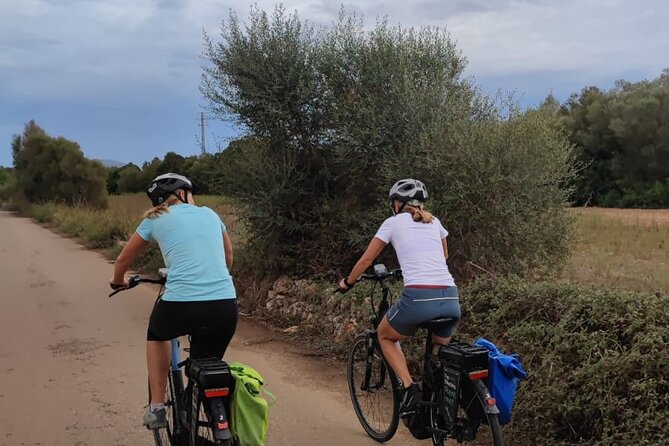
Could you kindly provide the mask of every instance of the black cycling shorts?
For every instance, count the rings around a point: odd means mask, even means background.
[[[147,336],[147,341],[166,341],[185,335],[190,335],[190,356],[194,358],[215,357],[222,358],[234,334],[238,318],[237,299],[229,299],[206,301],[178,302],[159,300],[154,307],[150,318]]]

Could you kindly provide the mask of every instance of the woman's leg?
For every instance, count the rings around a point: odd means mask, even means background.
[[[378,339],[385,358],[397,376],[401,381],[404,387],[407,388],[412,384],[412,379],[407,364],[406,359],[402,351],[399,341],[406,339],[407,337],[397,332],[389,323],[387,317],[384,317],[378,328]]]
[[[149,377],[149,384],[151,396],[151,404],[165,403],[165,398],[167,383],[167,375],[169,371],[169,367],[171,354],[171,341],[147,341],[147,365]]]

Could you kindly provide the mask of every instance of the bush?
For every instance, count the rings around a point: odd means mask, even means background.
[[[462,291],[463,319],[458,331],[468,339],[483,336],[497,343],[503,350],[521,353],[524,365],[531,378],[521,385],[514,412],[514,422],[505,430],[505,437],[520,445],[564,445],[576,443],[595,446],[636,444],[657,445],[669,443],[669,334],[669,296],[593,288],[549,282],[530,284],[514,279],[506,281],[478,281]]]
[[[369,33],[356,18],[343,14],[333,27],[316,32],[293,15],[287,17],[279,7],[271,18],[261,11],[253,10],[247,25],[240,25],[234,13],[224,27],[222,44],[207,40],[206,54],[211,64],[206,70],[202,89],[214,112],[245,125],[250,134],[222,154],[221,174],[242,204],[249,231],[249,249],[256,253],[255,271],[327,276],[342,274],[350,268],[388,213],[386,198],[390,186],[401,177],[415,177],[425,181],[433,198],[430,204],[451,232],[452,259],[450,265],[459,279],[466,278],[481,268],[494,272],[528,274],[537,267],[551,271],[559,267],[567,253],[568,218],[565,213],[566,193],[561,186],[572,176],[571,148],[555,125],[555,115],[543,111],[504,116],[505,104],[486,98],[463,76],[465,61],[446,32],[428,27],[420,30],[392,28],[382,21]]]
[[[16,179],[13,170],[11,169],[0,167],[0,205],[6,202],[10,202],[12,200],[12,196],[14,195]]]
[[[23,135],[15,135],[13,145],[15,152],[15,164],[16,186],[30,202],[37,203],[49,201],[63,202],[72,205],[86,205],[99,208],[106,208],[106,173],[102,165],[85,158],[78,144],[61,137],[55,138],[48,135],[32,121],[27,124]]]

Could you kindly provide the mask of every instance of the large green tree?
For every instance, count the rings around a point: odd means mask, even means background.
[[[14,137],[12,145],[15,167],[17,188],[31,202],[55,201],[99,207],[106,207],[105,169],[98,163],[85,158],[78,144],[61,137],[55,138],[50,136],[31,120],[26,126],[23,134]]]
[[[243,202],[250,233],[250,247],[256,248],[261,265],[295,273],[340,273],[350,266],[388,212],[385,198],[392,183],[401,177],[418,177],[427,183],[434,198],[431,204],[452,232],[453,267],[461,278],[480,267],[492,271],[525,273],[537,266],[556,265],[566,252],[565,191],[560,187],[572,172],[570,147],[557,130],[553,114],[540,112],[503,117],[498,104],[482,95],[463,74],[466,62],[447,33],[437,28],[405,29],[379,21],[374,29],[366,32],[360,19],[342,12],[333,26],[316,30],[279,7],[271,15],[254,8],[243,26],[233,13],[224,24],[220,43],[207,36],[205,54],[209,62],[203,76],[202,91],[214,112],[247,128],[247,136],[222,154],[221,173],[233,190],[229,193]]]
[[[570,97],[561,110],[562,122],[571,140],[577,148],[582,171],[575,184],[574,201],[578,204],[591,204],[603,206],[642,207],[669,207],[669,71],[665,70],[661,76],[654,80],[634,83],[619,81],[611,91],[603,91],[595,87],[588,87]]]

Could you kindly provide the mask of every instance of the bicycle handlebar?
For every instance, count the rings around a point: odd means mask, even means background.
[[[360,281],[365,280],[380,281],[387,278],[402,278],[402,273],[401,269],[394,269],[396,270],[387,271],[381,274],[373,273],[363,273],[360,277],[356,283]],[[333,293],[344,293],[344,291],[337,287]]]
[[[155,279],[155,278],[143,277],[136,275],[131,277],[128,281],[128,286],[122,287],[115,290],[109,294],[109,297],[112,297],[118,293],[124,291],[128,290],[135,287],[141,283],[151,283],[155,284],[164,285],[167,279],[163,277]]]
[[[401,269],[397,269],[388,271],[384,274],[368,273],[363,274],[358,281],[364,280],[368,280],[379,281],[386,278],[402,278],[402,273]]]

